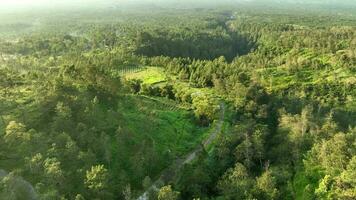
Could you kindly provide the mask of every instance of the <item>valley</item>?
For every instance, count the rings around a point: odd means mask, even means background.
[[[44,1],[33,7],[7,9],[0,13],[0,199],[9,200],[122,200],[199,200],[226,200],[249,199],[278,200],[355,199],[356,131],[356,19],[351,13],[356,9],[350,2],[340,5],[334,2],[274,1],[216,1],[203,0],[195,2],[181,1],[141,1],[126,3],[89,1],[84,5],[65,1],[48,5]]]

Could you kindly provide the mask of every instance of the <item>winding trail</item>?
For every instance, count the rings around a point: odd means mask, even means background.
[[[225,107],[226,107],[224,102],[220,102],[220,115],[218,121],[215,126],[215,127],[210,134],[208,138],[204,141],[196,148],[183,158],[180,158],[174,161],[173,164],[164,170],[162,172],[160,176],[142,195],[137,198],[137,200],[149,200],[149,193],[152,191],[157,191],[168,182],[174,178],[174,177],[185,164],[188,164],[194,161],[196,157],[213,142],[221,131],[223,126],[225,115]]]

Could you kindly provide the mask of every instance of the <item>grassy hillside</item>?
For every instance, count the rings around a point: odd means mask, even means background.
[[[123,75],[125,79],[129,80],[133,79],[142,80],[143,83],[146,84],[150,85],[160,83],[167,81],[166,80],[164,72],[164,68],[160,67],[141,67],[141,68],[137,70],[124,72]]]
[[[101,10],[65,10],[38,12],[33,11],[1,17],[0,28],[0,199],[81,200],[85,199],[112,200],[121,199],[130,200],[140,196],[144,199],[161,200],[209,199],[213,200],[258,199],[274,200],[315,199],[354,199],[355,194],[356,86],[356,19],[352,7],[345,9],[341,6],[329,13],[328,7],[311,6],[307,8],[301,4],[291,7],[287,4],[261,4],[245,0],[239,7],[210,7],[196,2],[188,4],[183,1],[184,6],[176,9],[153,6],[133,9],[118,8],[116,4]]]

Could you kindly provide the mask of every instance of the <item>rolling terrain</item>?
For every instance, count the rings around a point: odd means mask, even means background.
[[[82,6],[81,1],[69,2],[47,5],[45,0],[32,5],[31,10],[23,6],[9,8],[0,13],[0,199],[9,200],[33,199],[37,200],[122,200],[181,200],[191,199],[212,200],[257,199],[274,200],[355,199],[356,132],[356,19],[353,1],[340,3],[335,1],[228,1],[220,2],[203,0],[199,1],[141,1],[128,3],[107,1],[99,2],[91,1]]]

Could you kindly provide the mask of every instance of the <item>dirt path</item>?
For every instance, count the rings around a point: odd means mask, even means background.
[[[204,141],[196,148],[183,158],[178,159],[169,167],[161,173],[160,178],[153,183],[141,196],[136,199],[139,200],[149,200],[149,193],[152,191],[158,191],[160,187],[162,187],[166,182],[170,181],[179,170],[186,164],[188,164],[192,162],[199,154],[213,142],[221,131],[224,122],[225,114],[225,103],[221,101],[220,106],[220,115],[218,121],[215,126],[215,127],[206,140]]]

